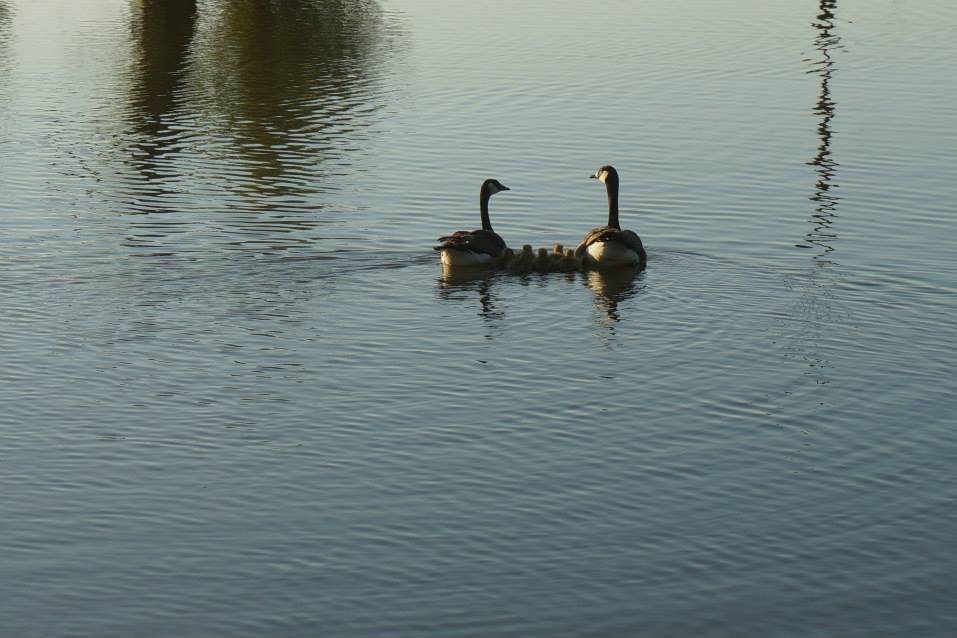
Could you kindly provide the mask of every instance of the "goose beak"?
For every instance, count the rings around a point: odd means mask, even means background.
[[[597,174],[593,174],[588,177],[591,179],[597,179],[598,175]]]
[[[510,188],[504,185],[501,185],[501,190],[506,191],[512,190]]]

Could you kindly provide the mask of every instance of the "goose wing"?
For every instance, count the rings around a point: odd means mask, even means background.
[[[471,231],[457,231],[451,235],[438,238],[439,244],[433,248],[438,251],[447,250],[461,250],[498,256],[506,247],[504,240],[494,232],[479,229]]]
[[[575,252],[577,256],[581,256],[588,247],[592,244],[598,242],[614,241],[622,244],[633,250],[640,255],[644,253],[643,245],[639,236],[634,232],[630,230],[622,230],[612,227],[604,226],[592,229],[578,246]]]
[[[618,234],[620,235],[619,240],[634,251],[640,256],[645,254],[642,242],[639,236],[634,232],[630,230],[623,230]]]
[[[617,240],[617,236],[621,231],[618,229],[607,226],[601,226],[593,229],[588,232],[580,244],[576,247],[575,252],[576,257],[581,257],[589,246],[594,243],[601,241]]]

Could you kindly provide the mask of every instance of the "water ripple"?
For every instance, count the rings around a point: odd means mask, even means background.
[[[689,636],[949,636],[953,625],[954,458],[954,270],[949,230],[954,90],[945,82],[955,46],[945,25],[955,9],[940,2],[740,6],[731,2],[578,4],[563,0],[542,8],[513,2],[180,2],[37,3],[0,0],[0,268],[0,440],[4,573],[0,635],[182,635]],[[647,240],[650,266],[643,273],[530,274],[442,272],[431,238],[478,223],[476,192],[485,176],[501,177],[513,190],[492,201],[494,227],[512,244],[572,244],[605,216],[604,192],[585,175],[608,161],[622,174],[622,217]]]

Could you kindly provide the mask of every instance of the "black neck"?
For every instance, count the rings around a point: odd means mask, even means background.
[[[480,205],[482,229],[493,233],[488,210],[488,205],[491,193],[484,185],[480,192]]]
[[[618,210],[618,197],[619,185],[617,177],[613,175],[609,175],[605,182],[608,200],[608,226],[613,228],[620,229]]]

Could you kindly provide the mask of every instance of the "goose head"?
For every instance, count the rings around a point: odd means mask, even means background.
[[[607,184],[610,181],[617,183],[618,179],[618,174],[615,168],[610,165],[602,165],[595,173],[590,176],[590,178],[600,180],[603,184]]]
[[[510,189],[495,179],[486,179],[483,183],[481,189],[482,194],[490,196],[502,191],[508,191]]]

